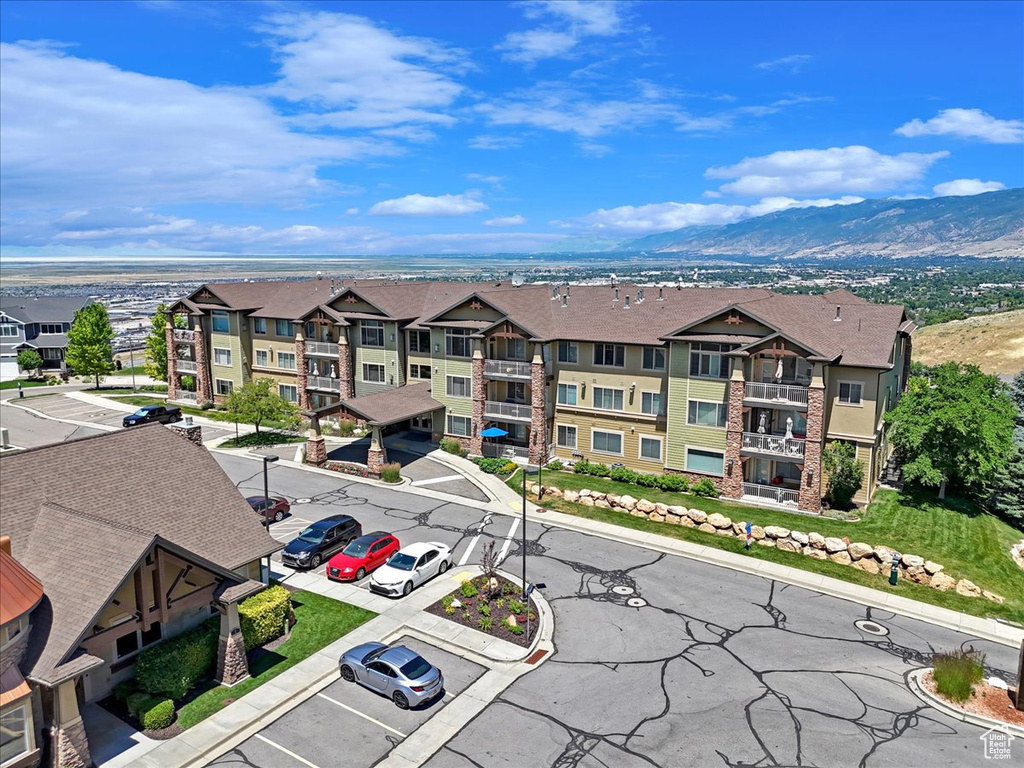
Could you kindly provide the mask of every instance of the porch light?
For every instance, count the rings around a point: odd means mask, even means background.
[[[814,474],[813,470],[808,470],[807,475],[807,482],[808,486],[814,485],[813,484]]]
[[[733,470],[734,463],[734,459],[729,459],[727,462],[727,470],[729,475],[731,475]]]
[[[434,351],[435,353],[439,353],[440,349],[440,347],[439,343],[435,343],[434,347]]]
[[[636,382],[632,382],[630,385],[629,390],[631,394],[634,393],[636,386]]]

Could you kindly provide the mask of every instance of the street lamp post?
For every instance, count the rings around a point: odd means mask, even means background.
[[[522,586],[525,602],[525,598],[527,588],[526,573],[526,560],[527,556],[526,549],[527,545],[526,526],[526,518],[527,504],[526,489],[528,478],[528,464],[523,467],[522,500]]]
[[[268,464],[278,461],[279,457],[275,455],[262,456],[263,462],[264,497],[266,502],[269,502],[268,473]]]
[[[134,360],[133,347],[133,340],[129,338],[129,347],[130,361],[132,381],[132,388],[133,392],[137,391],[136,385],[135,372]]]

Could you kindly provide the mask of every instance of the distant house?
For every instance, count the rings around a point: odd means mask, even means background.
[[[43,357],[43,370],[54,373],[66,372],[65,358],[67,345],[67,335],[76,312],[92,301],[86,296],[28,297],[0,296],[0,382],[17,378],[20,372],[17,363],[17,353],[25,349],[35,349]]]

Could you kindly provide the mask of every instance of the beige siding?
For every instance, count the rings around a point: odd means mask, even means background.
[[[582,453],[587,461],[606,464],[621,463],[633,470],[659,474],[664,468],[665,433],[654,420],[644,420],[625,415],[615,416],[583,412],[571,409],[560,408],[555,411],[553,440],[557,438],[557,425],[575,426],[577,430],[577,452]],[[622,455],[595,452],[592,447],[592,435],[594,429],[622,434]],[[654,461],[639,458],[640,436],[662,439],[662,461]],[[562,460],[573,460],[573,449],[555,446],[555,455]]]
[[[863,461],[863,478],[861,487],[853,498],[854,504],[865,505],[869,502],[874,490],[874,477],[878,472],[878,468],[873,462],[874,444],[870,442],[855,442],[857,460]],[[822,491],[824,496],[828,478],[827,474],[823,468]],[[826,446],[836,441],[828,440]]]
[[[827,437],[843,438],[848,437],[873,438],[876,430],[876,405],[878,393],[879,370],[838,366],[828,367],[826,387],[826,413]],[[862,399],[860,405],[839,404],[839,391],[841,382],[853,382],[862,384]],[[886,396],[883,390],[882,397]]]

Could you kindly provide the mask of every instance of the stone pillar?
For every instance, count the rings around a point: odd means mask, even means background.
[[[798,508],[803,511],[820,512],[821,506],[821,460],[824,432],[825,388],[823,377],[823,365],[815,361],[811,383],[809,387],[804,460],[804,466],[800,486]]]
[[[93,764],[83,721],[79,712],[75,687],[76,679],[61,682],[53,692],[54,712],[52,731],[53,765],[56,768],[90,768]]]
[[[486,404],[487,382],[484,377],[485,361],[482,348],[483,342],[478,340],[474,342],[472,362],[472,431],[470,439],[469,452],[475,455],[482,455],[483,438],[480,434],[483,430],[486,422],[485,413]]]
[[[386,449],[380,427],[375,425],[371,427],[371,444],[368,452],[367,463],[368,471],[372,474],[380,476],[383,465],[387,463]]]
[[[191,416],[185,416],[183,422],[170,425],[173,430],[187,440],[199,446],[203,446],[202,431],[201,426],[193,423]]]
[[[327,454],[325,442],[320,430],[319,417],[313,416],[310,420],[310,428],[308,432],[306,447],[306,463],[321,466],[327,461]]]
[[[217,670],[215,680],[222,685],[233,686],[250,677],[247,661],[244,639],[241,630],[237,602],[217,606],[220,613],[220,632],[218,644],[218,653]]]
[[[213,389],[208,352],[206,342],[201,323],[197,320],[194,327],[194,352],[196,360],[197,371],[195,375],[196,385],[197,404],[201,406],[213,403]]]
[[[340,397],[344,400],[354,398],[354,389],[353,366],[352,359],[347,337],[347,330],[342,327],[339,338],[338,374],[340,385]]]
[[[737,499],[742,496],[743,466],[741,459],[741,451],[743,442],[744,422],[743,400],[745,393],[745,382],[743,360],[736,357],[733,362],[733,368],[728,388],[727,403],[727,428],[724,475],[720,485],[720,490],[723,497]]]
[[[530,463],[541,465],[546,463],[548,455],[547,436],[547,423],[545,403],[545,395],[546,373],[544,364],[541,344],[535,344],[531,367],[531,423],[528,453]]]
[[[309,410],[309,397],[307,391],[307,385],[308,375],[305,350],[306,346],[304,338],[301,332],[296,332],[295,341],[295,347],[297,376],[298,406],[300,410]]]
[[[167,372],[168,398],[172,400],[176,398],[176,390],[180,388],[180,383],[177,377],[177,368],[176,345],[174,339],[174,315],[171,313],[165,313],[165,332],[167,355]]]

